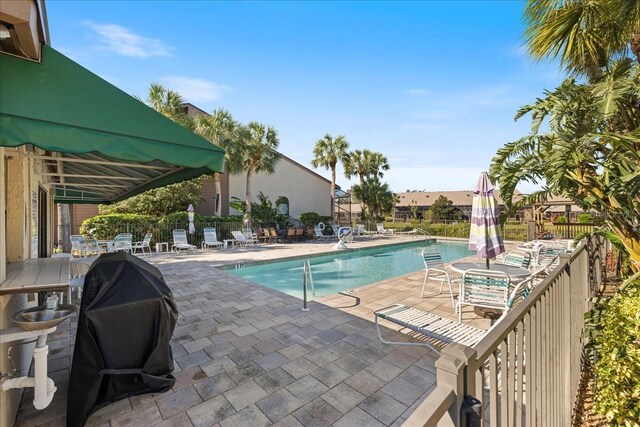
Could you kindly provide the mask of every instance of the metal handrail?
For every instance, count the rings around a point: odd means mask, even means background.
[[[312,295],[315,299],[316,294],[314,282],[312,273],[309,259],[305,259],[303,266],[303,306],[302,311],[308,311],[307,285],[307,281],[309,281],[311,285],[312,291]]]

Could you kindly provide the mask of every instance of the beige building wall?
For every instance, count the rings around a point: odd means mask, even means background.
[[[275,206],[275,200],[284,195],[289,201],[289,213],[294,218],[298,218],[303,212],[315,212],[321,215],[331,215],[330,201],[330,182],[319,175],[283,156],[277,164],[275,173],[268,175],[260,173],[252,176],[252,199],[256,203],[258,192],[264,193]],[[229,200],[235,196],[244,201],[246,190],[246,173],[229,176]],[[229,208],[230,214],[239,214],[233,209]]]
[[[32,199],[35,191],[36,195],[40,187],[47,191],[47,239],[48,257],[51,253],[53,222],[53,198],[49,187],[40,174],[43,167],[42,162],[26,157],[25,147],[17,148],[0,148],[0,212],[2,212],[2,225],[0,229],[0,283],[6,279],[6,263],[19,262],[32,257],[33,235],[37,232],[32,221]],[[17,369],[21,371],[21,375],[27,375],[31,363],[33,350],[35,343],[17,346],[13,343],[0,345],[0,373],[11,372],[12,366],[7,356],[8,348],[13,346],[11,355]],[[0,296],[0,328],[12,327],[11,316],[17,311],[36,305],[37,297],[33,294],[14,294]],[[12,426],[22,395],[23,388],[0,392],[0,426]],[[39,149],[36,154],[44,154]]]

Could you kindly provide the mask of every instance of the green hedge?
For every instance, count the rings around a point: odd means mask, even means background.
[[[84,220],[80,228],[80,233],[84,235],[89,235],[93,229],[93,234],[96,239],[113,239],[117,234],[126,232],[133,233],[133,241],[138,241],[143,239],[145,234],[150,231],[150,226],[157,223],[158,218],[153,216],[136,214],[110,214],[106,215],[100,215]]]
[[[636,280],[623,291],[609,300],[600,322],[601,331],[595,338],[598,357],[595,365],[596,387],[595,405],[598,412],[606,417],[611,426],[637,426],[640,419],[640,280]]]

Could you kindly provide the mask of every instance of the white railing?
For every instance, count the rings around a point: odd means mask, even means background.
[[[437,376],[437,387],[406,421],[404,426],[469,425],[486,426],[570,426],[577,395],[585,342],[584,329],[584,313],[589,310],[593,290],[598,288],[601,280],[601,264],[605,257],[605,244],[596,236],[587,244],[582,244],[571,254],[561,256],[560,265],[473,348],[457,344],[449,344],[436,362]]]

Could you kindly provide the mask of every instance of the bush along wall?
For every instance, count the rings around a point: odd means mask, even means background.
[[[608,300],[604,307],[595,339],[597,358],[595,366],[595,374],[596,388],[595,405],[598,412],[606,417],[611,426],[639,426],[640,418],[640,278],[628,285],[617,295]]]

